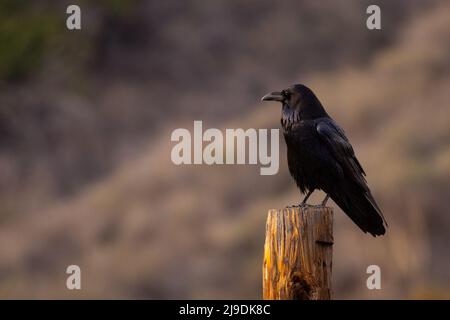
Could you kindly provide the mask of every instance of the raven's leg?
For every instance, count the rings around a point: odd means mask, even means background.
[[[314,191],[315,190],[310,190],[312,191],[308,191],[308,192],[301,203],[297,205],[288,206],[287,208],[291,208],[302,207],[306,205],[306,202],[310,196]]]
[[[310,190],[306,195],[302,202],[301,202],[300,206],[302,206],[306,205],[306,202],[310,196],[314,191],[315,190]]]
[[[326,196],[322,202],[321,205],[324,206],[325,206],[330,196],[328,195],[330,194],[326,194]]]

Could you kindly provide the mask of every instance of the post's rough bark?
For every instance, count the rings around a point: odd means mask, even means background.
[[[264,250],[263,275],[263,299],[302,300],[314,300],[331,299],[332,246],[333,242],[333,212],[332,208],[320,206],[308,206],[269,211],[266,226],[266,234]]]

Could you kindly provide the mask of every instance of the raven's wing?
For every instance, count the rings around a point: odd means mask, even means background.
[[[335,159],[343,169],[346,174],[350,174],[352,179],[363,187],[367,187],[365,177],[365,172],[356,157],[353,149],[342,128],[341,128],[331,119],[323,119],[316,124],[316,129],[320,136]]]
[[[373,234],[373,235],[384,234],[385,230],[383,225],[383,221],[387,224],[380,209],[376,203],[367,185],[365,177],[365,172],[356,157],[353,149],[343,130],[331,118],[322,118],[316,122],[316,130],[324,144],[333,157],[336,162],[342,169],[344,175],[340,185],[332,191],[330,195],[335,202],[341,207],[360,228]]]

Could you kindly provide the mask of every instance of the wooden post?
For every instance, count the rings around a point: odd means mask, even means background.
[[[263,269],[263,298],[269,300],[277,299],[286,300],[326,300],[331,299],[332,292],[331,288],[332,254],[333,234],[332,230],[333,220],[333,212],[332,208],[320,206],[307,206],[302,207],[288,208],[281,210],[270,210],[267,217]]]

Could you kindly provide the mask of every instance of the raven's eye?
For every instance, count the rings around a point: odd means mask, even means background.
[[[283,97],[286,99],[289,99],[290,97],[290,92],[286,90],[282,90],[282,92],[281,92]]]

